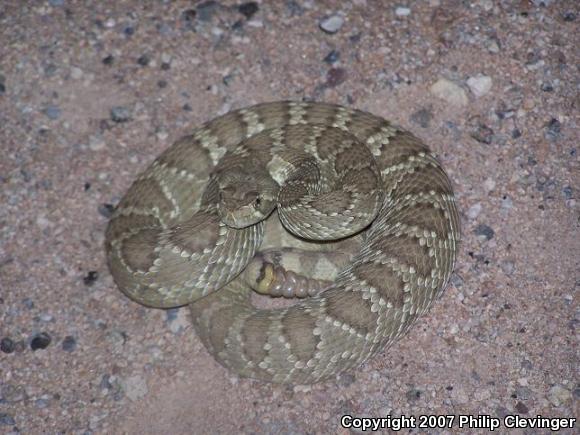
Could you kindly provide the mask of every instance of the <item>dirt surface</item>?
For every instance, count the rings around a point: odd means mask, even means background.
[[[378,1],[365,0],[337,1],[292,0],[239,3],[224,1],[11,1],[2,1],[0,13],[0,433],[349,433],[339,424],[342,416],[374,417],[436,415],[487,415],[500,419],[505,433],[504,417],[578,417],[580,392],[578,339],[580,268],[578,41],[578,3],[572,0]],[[428,315],[403,339],[359,369],[315,386],[277,386],[241,379],[223,369],[206,352],[190,326],[188,310],[149,310],[130,301],[117,290],[104,262],[103,237],[110,212],[137,174],[165,148],[200,123],[231,109],[279,99],[311,99],[350,105],[389,118],[423,138],[440,157],[454,184],[462,218],[464,236],[459,261],[450,286]],[[454,420],[452,428],[427,431],[473,433]]]

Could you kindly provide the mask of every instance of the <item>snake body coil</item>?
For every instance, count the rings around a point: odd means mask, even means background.
[[[450,181],[426,145],[409,133],[379,117],[328,103],[274,102],[234,111],[210,121],[166,150],[135,181],[118,206],[107,228],[106,245],[109,267],[118,286],[127,296],[147,306],[168,307],[190,304],[195,329],[208,349],[220,363],[243,376],[281,383],[314,383],[356,366],[402,336],[445,287],[454,267],[460,236],[459,221]],[[256,255],[263,238],[270,202],[286,228],[297,236],[319,240],[341,238],[360,232],[360,247],[328,282],[315,275],[334,259],[332,252],[301,270],[293,270],[300,255],[293,251]],[[250,301],[251,280],[262,293],[308,296],[290,307],[268,310],[255,308]],[[238,215],[229,212],[231,204],[244,212]],[[256,222],[245,222],[249,215],[258,213]]]

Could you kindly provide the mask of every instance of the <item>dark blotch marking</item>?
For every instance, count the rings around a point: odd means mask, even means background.
[[[157,256],[153,250],[159,241],[161,229],[143,229],[127,238],[121,242],[121,255],[129,267],[134,271],[147,271],[152,265]]]
[[[345,138],[345,143],[349,143],[350,145],[341,149],[341,151],[336,154],[335,163],[335,171],[340,174],[353,168],[366,166],[374,159],[364,144],[353,141],[353,138],[349,138]]]
[[[258,115],[260,121],[264,126],[266,130],[283,127],[287,125],[290,119],[289,106],[287,103],[283,103],[274,105],[266,103],[254,107],[252,111]]]
[[[326,311],[329,316],[346,324],[353,328],[362,334],[373,333],[377,325],[378,315],[371,311],[372,303],[368,300],[362,299],[362,292],[344,291],[334,295],[334,297],[328,299]]]
[[[188,220],[181,224],[177,225],[170,230],[168,239],[171,245],[185,249],[191,253],[200,252],[205,248],[214,248],[219,237],[219,218],[214,214],[201,212],[194,215]]]
[[[412,173],[407,173],[403,175],[403,177],[394,193],[394,199],[399,198],[408,194],[415,196],[422,193],[427,194],[432,191],[437,195],[450,194],[452,190],[448,180],[441,168],[437,166],[432,166],[430,165],[416,170]]]
[[[151,179],[143,179],[145,180],[136,181],[131,187],[117,208],[120,209],[134,207],[138,209],[150,210],[155,207],[158,207],[162,216],[169,214],[174,208],[172,203],[166,196],[157,182]]]
[[[436,206],[432,203],[417,203],[412,205],[408,205],[403,212],[405,216],[403,219],[404,223],[410,226],[417,226],[421,230],[434,231],[439,239],[446,239],[447,237],[449,226],[449,220],[445,217],[443,209],[434,207]]]
[[[396,258],[400,264],[414,267],[417,273],[423,277],[430,276],[431,269],[434,267],[435,259],[428,254],[429,250],[428,246],[421,246],[418,239],[413,237],[403,234],[399,236],[382,237],[371,243],[370,250],[379,249],[386,256]]]
[[[388,143],[381,146],[381,151],[384,147],[388,147],[389,151],[381,154],[377,159],[380,167],[388,167],[405,162],[407,161],[410,156],[418,155],[421,151],[427,153],[429,150],[427,146],[415,136],[408,132],[403,130],[398,130],[395,136],[390,137]]]
[[[242,114],[238,111],[230,112],[215,119],[207,123],[205,127],[209,129],[213,135],[217,137],[219,145],[225,147],[230,150],[236,147],[242,140],[246,138],[247,130],[247,126],[243,119]]]
[[[316,319],[310,315],[293,306],[282,319],[281,322],[283,326],[282,333],[291,346],[290,351],[301,361],[306,362],[312,358],[316,351],[316,347],[320,340],[318,335],[317,337],[312,333],[316,326]]]
[[[106,241],[113,241],[119,239],[125,233],[135,231],[141,228],[153,228],[157,227],[161,228],[161,224],[159,220],[153,216],[146,215],[131,214],[127,216],[121,215],[117,216],[110,221],[107,228],[106,237]]]
[[[367,262],[354,266],[353,271],[357,277],[365,281],[371,286],[377,289],[379,295],[388,302],[392,303],[394,307],[399,308],[403,307],[404,301],[404,283],[401,277],[398,277],[392,270],[389,265],[385,265],[373,262]]]
[[[241,333],[243,338],[243,351],[248,358],[249,359],[257,364],[265,358],[269,353],[263,349],[264,344],[266,344],[268,340],[268,328],[269,324],[268,320],[264,318],[264,314],[258,312],[251,317],[245,320]]]
[[[206,177],[213,166],[208,150],[202,147],[201,143],[194,138],[194,136],[190,135],[178,139],[174,144],[161,154],[157,160],[160,164],[164,164],[170,167],[191,172],[192,168],[196,168],[195,173],[198,178]]]
[[[363,194],[369,194],[370,192],[380,188],[379,183],[379,175],[370,168],[362,168],[364,169],[349,171],[342,178],[342,183],[345,188],[354,187],[359,192]]]
[[[338,128],[326,128],[323,133],[322,136],[317,139],[317,148],[318,154],[321,159],[326,160],[336,155],[339,149],[346,149],[341,153],[345,155],[345,158],[349,158],[349,153],[353,153],[356,154],[356,147],[353,147],[353,143],[355,139],[352,135]]]
[[[336,190],[324,194],[319,197],[315,200],[311,202],[311,206],[325,214],[328,215],[339,210],[345,210],[349,204],[353,203],[353,198],[349,192],[341,190]]]

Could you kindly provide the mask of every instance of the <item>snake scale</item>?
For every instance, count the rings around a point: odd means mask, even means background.
[[[359,365],[403,335],[444,289],[454,268],[460,237],[460,224],[450,180],[428,147],[412,134],[371,113],[325,103],[283,101],[260,104],[219,116],[174,143],[137,178],[117,207],[108,226],[105,241],[109,268],[119,288],[130,298],[146,306],[165,308],[189,304],[195,329],[209,352],[223,365],[242,376],[280,383],[314,383]],[[276,232],[294,234],[294,239],[326,248],[321,254],[290,248],[263,250],[260,246],[272,218],[283,223]],[[264,309],[252,302],[252,289],[262,293],[298,298],[291,306]],[[358,240],[356,251],[341,257],[338,247],[349,239]],[[329,238],[339,242],[322,242]]]

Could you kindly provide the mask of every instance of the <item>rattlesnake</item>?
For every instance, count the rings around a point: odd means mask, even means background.
[[[304,102],[273,102],[233,111],[208,122],[167,149],[138,177],[115,210],[106,232],[106,248],[109,267],[119,288],[132,299],[144,305],[164,308],[190,304],[194,326],[206,347],[220,363],[242,376],[283,383],[314,383],[361,364],[403,334],[445,288],[454,267],[460,236],[460,224],[450,181],[426,145],[410,133],[372,114],[331,104]],[[326,257],[308,253],[304,262],[316,263],[299,271],[301,254],[291,247],[257,254],[266,224],[255,220],[265,218],[277,200],[279,220],[296,235],[321,240],[327,237],[342,238],[358,232],[358,247],[335,274],[326,278],[323,265],[331,264],[339,253],[330,251]],[[307,297],[290,306],[272,309],[257,309],[250,299],[250,285],[263,293]],[[279,182],[290,186],[277,192]],[[234,217],[229,208],[243,210]]]

